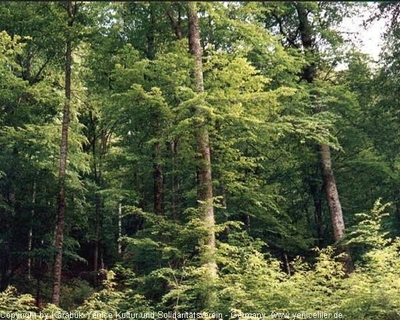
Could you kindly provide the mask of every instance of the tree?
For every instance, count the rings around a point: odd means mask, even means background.
[[[63,113],[61,134],[60,157],[59,171],[58,200],[57,198],[58,205],[55,235],[55,244],[56,252],[54,260],[53,275],[53,284],[52,303],[58,306],[60,302],[60,293],[62,269],[63,246],[66,203],[66,181],[66,174],[68,151],[68,136],[70,117],[71,89],[72,48],[72,41],[70,31],[68,31],[66,35],[65,68],[65,101],[63,109]],[[74,21],[74,17],[72,1],[67,1],[67,9],[68,19],[67,24],[69,29],[72,28]]]
[[[215,223],[213,201],[213,185],[211,169],[211,153],[207,119],[202,109],[201,100],[199,100],[194,107],[195,126],[195,130],[197,149],[197,199],[199,203],[199,210],[201,218],[204,224],[204,228],[208,230],[208,234],[205,242],[205,246],[202,259],[202,262],[208,270],[207,281],[213,282],[217,275],[217,268],[214,256],[216,247],[215,238]],[[189,49],[194,59],[193,74],[193,79],[195,91],[200,97],[204,92],[202,54],[200,40],[200,32],[197,8],[196,3],[192,2],[188,4],[189,34]]]
[[[327,5],[323,3],[312,3],[293,2],[284,5],[285,10],[272,10],[267,19],[267,25],[277,27],[279,31],[284,37],[289,48],[300,50],[306,59],[306,63],[301,72],[300,79],[306,82],[310,89],[310,94],[315,97],[311,100],[315,114],[321,113],[323,109],[321,102],[324,98],[320,96],[317,81],[318,73],[323,65],[322,50],[322,44],[318,44],[317,40],[331,42],[333,49],[339,40],[333,33],[329,34],[327,29],[332,27],[340,19],[334,11],[334,7],[340,10],[347,7],[341,3],[333,5]],[[319,144],[317,150],[320,159],[319,163],[323,180],[323,186],[328,204],[333,232],[333,239],[337,244],[344,237],[345,227],[341,203],[340,204],[338,189],[332,168],[332,159],[330,146],[325,144]],[[321,237],[321,209],[316,189],[314,185],[310,185],[310,189],[313,190],[313,194],[315,206],[315,210],[318,223],[318,233]],[[349,251],[339,245],[339,252],[346,251],[347,256],[344,260],[344,266],[348,273],[352,272],[353,267]],[[292,19],[295,14],[297,19]],[[322,17],[324,11],[324,19]]]

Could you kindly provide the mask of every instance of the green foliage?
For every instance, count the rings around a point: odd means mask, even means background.
[[[263,244],[261,241],[254,241],[244,232],[233,233],[229,236],[228,243],[220,245],[219,258],[220,277],[217,285],[219,302],[217,309],[224,313],[237,312],[260,312],[268,314],[278,306],[283,306],[287,303],[285,291],[279,291],[280,284],[287,279],[287,275],[280,270],[280,263],[276,260],[260,251]]]
[[[38,311],[31,296],[17,293],[9,284],[34,293],[43,312],[81,311],[89,318],[96,318],[94,313],[214,311],[233,316],[239,313],[279,313],[292,319],[295,312],[339,312],[348,319],[395,319],[400,311],[398,274],[400,269],[398,230],[400,206],[398,82],[398,28],[395,18],[386,33],[387,46],[382,66],[376,73],[369,66],[369,58],[353,49],[346,53],[342,35],[334,29],[358,4],[321,2],[240,2],[198,3],[203,54],[204,93],[193,90],[193,59],[188,51],[186,2],[74,3],[74,27],[66,28],[66,3],[2,3],[0,7],[0,90],[0,282],[0,312]],[[50,293],[55,218],[62,109],[64,102],[64,64],[65,40],[71,36],[73,44],[73,69],[67,181],[67,200],[64,243],[64,269],[68,278],[62,286],[62,309],[50,304],[43,306]],[[204,256],[207,234],[198,209],[196,125],[203,124],[209,134],[215,218],[217,277],[211,281]],[[346,238],[342,241],[350,248],[357,270],[345,277],[342,262],[332,244],[331,227],[317,145],[329,145],[332,150],[332,165],[346,224]],[[157,173],[163,209],[163,213],[155,214]],[[397,18],[399,5],[380,5],[384,13]],[[300,81],[306,68],[316,68],[312,81]],[[306,12],[310,30],[302,33],[301,9]],[[347,70],[334,69],[342,60],[347,63]],[[304,46],[306,32],[311,36],[311,47]]]
[[[369,214],[360,213],[356,215],[360,222],[355,226],[353,231],[349,233],[350,240],[347,242],[350,244],[354,243],[355,244],[362,245],[371,248],[381,249],[387,246],[391,241],[390,239],[386,238],[388,232],[383,233],[382,228],[382,219],[390,215],[385,212],[390,203],[383,205],[381,203],[381,199],[378,199],[375,203],[373,208]]]
[[[0,293],[0,315],[6,316],[7,313],[14,313],[16,314],[20,312],[28,313],[37,311],[37,308],[35,306],[35,299],[31,295],[27,294],[21,294],[17,293],[17,290],[13,287],[9,287],[4,291]]]
[[[132,269],[120,266],[113,271],[107,272],[107,279],[103,284],[103,289],[95,293],[73,312],[80,312],[90,319],[97,312],[109,313],[166,311],[183,312],[190,310],[194,312],[213,311],[225,314],[252,313],[257,312],[269,315],[272,313],[286,315],[297,313],[305,314],[318,312],[341,313],[343,318],[362,319],[390,319],[395,318],[400,307],[400,301],[397,294],[400,286],[397,275],[400,271],[399,240],[387,241],[381,245],[370,246],[363,255],[367,260],[349,277],[344,277],[342,264],[331,247],[316,251],[316,264],[311,264],[298,257],[291,265],[293,275],[289,276],[281,270],[280,262],[272,257],[262,253],[266,246],[262,241],[253,239],[240,229],[240,225],[230,225],[228,241],[218,244],[217,260],[219,277],[216,283],[210,284],[203,277],[203,267],[189,262],[179,268],[173,267],[156,267],[145,276],[138,276],[132,273]],[[384,238],[385,234],[379,231],[376,226],[380,224],[386,206],[377,203],[370,214],[359,215],[363,218],[349,237],[349,242],[356,244],[363,239]],[[35,311],[32,297],[24,295],[18,296],[13,288],[1,294],[2,306],[8,306],[4,311]],[[196,309],[200,299],[211,289],[218,292],[212,310]],[[147,299],[140,293],[146,285],[149,291],[157,290],[163,281],[167,290],[156,304],[154,299]],[[158,248],[154,241],[142,239],[136,246]],[[42,312],[62,311],[49,305]],[[76,285],[81,288],[87,288],[85,283],[70,284],[72,289]],[[174,250],[170,247],[165,247],[162,251],[166,252],[167,256]],[[144,260],[154,258],[150,255],[138,258]],[[158,232],[158,236],[169,237]],[[163,220],[153,216],[159,222]],[[158,229],[155,225],[153,233]],[[252,317],[244,316],[247,320]]]
[[[104,289],[94,294],[75,310],[76,312],[85,315],[87,319],[91,319],[96,318],[96,313],[112,314],[114,316],[119,313],[132,312],[150,312],[152,308],[149,308],[148,302],[140,295],[131,290],[116,290],[114,279],[115,274],[110,270],[107,274],[107,279],[104,283]]]

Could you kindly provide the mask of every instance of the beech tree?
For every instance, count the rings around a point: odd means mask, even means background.
[[[58,205],[55,235],[55,245],[56,251],[53,272],[53,284],[52,303],[58,306],[60,301],[60,293],[62,269],[63,243],[64,237],[64,230],[66,206],[66,182],[65,184],[68,152],[68,136],[70,117],[71,89],[72,48],[72,41],[70,31],[67,31],[66,36],[65,67],[65,101],[63,111],[61,134],[60,156],[59,173],[58,200],[57,198]],[[67,25],[69,29],[73,26],[74,21],[72,1],[67,1]]]
[[[338,11],[346,10],[346,5],[341,3],[330,6],[322,3],[305,3],[297,2],[283,4],[285,11],[279,12],[279,4],[276,11],[272,11],[267,18],[267,25],[271,27],[276,26],[278,31],[283,36],[288,47],[300,50],[306,59],[306,63],[301,72],[300,79],[306,82],[310,88],[310,94],[315,97],[310,101],[313,107],[313,112],[317,114],[323,112],[324,108],[321,104],[321,99],[317,84],[318,74],[323,65],[323,60],[322,45],[330,43],[333,51],[340,38],[339,36],[329,32],[328,29],[339,22],[337,15]],[[341,203],[340,202],[338,189],[332,167],[331,146],[324,144],[319,144],[316,150],[319,155],[319,165],[321,166],[322,184],[326,197],[329,209],[333,231],[333,239],[337,244],[344,237],[345,231],[345,226]],[[322,237],[322,219],[321,204],[318,193],[318,186],[313,183],[309,185],[314,199],[315,213],[317,222],[318,238]],[[345,249],[347,257],[344,261],[345,267],[348,273],[352,272],[353,268],[349,251]],[[296,19],[292,18],[296,14]],[[317,44],[318,40],[322,44]]]
[[[202,58],[203,58],[200,40],[200,31],[198,15],[196,3],[192,2],[188,4],[189,44],[189,49],[194,59],[193,74],[193,79],[195,91],[200,96],[199,100],[194,107],[194,120],[197,150],[196,168],[197,172],[197,200],[199,204],[199,210],[202,222],[204,223],[204,227],[208,233],[206,238],[204,251],[202,254],[202,262],[208,270],[207,281],[213,282],[217,274],[217,267],[214,256],[216,248],[215,231],[215,222],[213,200],[213,187],[211,163],[211,156],[210,139],[208,129],[208,123],[206,115],[202,109],[201,101],[201,96],[204,92],[203,71]]]

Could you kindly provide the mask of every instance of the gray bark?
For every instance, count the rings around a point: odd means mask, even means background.
[[[217,274],[217,268],[214,257],[215,249],[215,234],[214,229],[215,225],[213,201],[213,191],[211,165],[211,157],[209,135],[207,124],[206,117],[200,109],[196,107],[195,112],[195,116],[201,119],[196,125],[197,159],[197,198],[202,219],[205,227],[208,231],[206,242],[206,248],[202,255],[203,265],[207,266],[210,278],[215,278]],[[193,72],[194,76],[194,84],[196,92],[200,93],[204,92],[202,58],[202,51],[200,43],[200,35],[198,18],[196,4],[192,2],[189,5],[189,49],[195,60],[194,68]]]
[[[326,145],[320,145],[320,149],[321,161],[323,171],[325,192],[328,203],[330,214],[333,231],[334,240],[337,244],[344,237],[345,233],[345,225],[338,191],[333,172],[332,168],[330,147]],[[337,248],[337,252],[344,255],[341,259],[344,266],[344,272],[349,275],[354,269],[353,262],[348,247],[343,245],[339,243]]]
[[[331,158],[331,154],[329,146],[325,145],[320,145],[321,162],[322,166],[325,185],[325,191],[328,202],[329,209],[331,217],[334,238],[335,242],[339,241],[344,235],[345,227],[342,210],[337,187],[333,173],[332,168]]]

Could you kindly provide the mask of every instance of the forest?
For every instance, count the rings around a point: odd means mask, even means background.
[[[235,1],[218,2],[150,1],[67,1],[1,1],[0,13],[0,318],[5,319],[350,319],[400,319],[400,57],[400,3],[395,1],[377,2],[321,1]],[[363,16],[365,27],[384,19],[383,46],[378,60],[362,52],[351,34],[340,27],[344,20]]]

